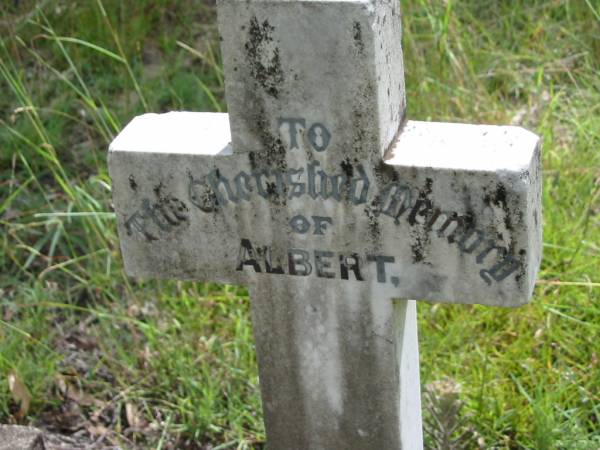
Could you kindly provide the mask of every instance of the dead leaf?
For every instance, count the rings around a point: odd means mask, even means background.
[[[144,421],[141,417],[138,409],[133,403],[127,402],[125,405],[126,415],[127,421],[130,427],[134,429],[142,429],[145,425]]]
[[[105,403],[86,393],[82,390],[72,384],[67,386],[67,398],[81,406],[87,407],[91,406],[104,407]]]
[[[139,316],[140,312],[140,308],[139,306],[135,304],[132,304],[128,307],[127,312],[128,316],[133,318],[137,318]]]
[[[55,378],[56,387],[57,387],[60,393],[64,396],[66,396],[68,388],[67,383],[65,379],[62,375],[58,374]]]
[[[87,431],[93,436],[104,436],[110,433],[110,430],[104,426],[100,425],[92,425],[87,427]]]
[[[15,371],[11,371],[8,377],[8,382],[10,391],[14,401],[19,404],[19,411],[16,416],[21,419],[26,415],[29,409],[31,400],[32,398],[30,392],[25,384]]]
[[[540,329],[537,329],[534,335],[534,339],[536,340],[540,340],[542,337],[544,333],[544,329],[542,328],[538,328]]]
[[[144,348],[138,352],[140,366],[145,369],[147,369],[150,367],[150,363],[152,359],[156,356],[156,352],[152,352],[149,345],[145,344]]]
[[[16,308],[9,304],[4,310],[3,316],[3,320],[6,322],[11,322],[16,312]]]

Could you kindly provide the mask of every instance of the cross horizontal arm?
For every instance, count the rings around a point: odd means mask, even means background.
[[[124,257],[129,274],[143,277],[184,278],[247,284],[258,278],[276,276],[327,278],[332,283],[377,283],[384,296],[399,298],[424,298],[439,301],[517,306],[530,299],[541,252],[540,216],[539,138],[521,128],[408,122],[383,164],[371,166],[367,162],[351,161],[332,173],[315,162],[268,169],[254,167],[251,154],[228,151],[227,114],[175,113],[138,117],[112,143],[109,161]],[[278,131],[282,140],[291,143],[290,129],[283,121]]]

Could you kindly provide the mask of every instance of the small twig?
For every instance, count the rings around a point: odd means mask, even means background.
[[[600,282],[577,282],[571,281],[549,280],[536,280],[536,284],[540,285],[561,286],[572,286],[589,287],[596,288],[600,287]]]

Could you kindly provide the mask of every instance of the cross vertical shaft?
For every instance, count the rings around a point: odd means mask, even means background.
[[[399,12],[396,2],[347,1],[320,2],[308,1],[219,2],[219,17],[226,76],[226,87],[234,152],[256,151],[255,164],[272,167],[274,160],[287,168],[318,162],[320,170],[336,172],[344,161],[377,165],[398,133],[404,117],[405,95]],[[374,282],[358,286],[340,281],[256,277],[251,284],[252,309],[268,443],[271,450],[388,449],[421,448],[420,397],[416,310],[414,303],[391,301]],[[339,248],[331,234],[317,230],[317,249]],[[320,207],[303,206],[303,217],[330,216]]]
[[[353,285],[308,282],[304,279],[293,280],[277,279],[273,281],[255,283],[251,290],[254,333],[257,347],[263,403],[269,450],[330,449],[422,449],[419,370],[415,301],[393,301],[379,297],[376,289],[366,284],[358,293]]]

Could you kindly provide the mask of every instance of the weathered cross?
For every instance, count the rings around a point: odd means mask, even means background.
[[[229,114],[197,113],[146,114],[133,120],[111,145],[109,162],[125,267],[131,276],[214,281],[249,285],[268,445],[271,450],[386,450],[422,448],[416,305],[412,299],[518,307],[530,300],[541,256],[540,158],[538,137],[520,128],[406,121],[400,14],[397,0],[219,0],[218,7]]]

